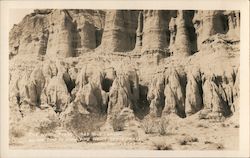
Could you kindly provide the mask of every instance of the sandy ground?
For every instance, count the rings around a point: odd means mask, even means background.
[[[239,126],[226,120],[226,121],[221,122],[209,120],[196,120],[192,117],[190,118],[173,120],[167,129],[166,135],[161,135],[158,133],[145,134],[145,131],[140,125],[133,128],[124,129],[123,131],[101,131],[94,133],[94,140],[91,142],[86,141],[78,142],[76,140],[72,135],[65,130],[58,130],[53,133],[48,133],[43,135],[34,133],[27,133],[23,136],[18,138],[13,138],[10,144],[10,149],[123,149],[138,150],[142,149],[153,150],[237,150],[239,145]]]

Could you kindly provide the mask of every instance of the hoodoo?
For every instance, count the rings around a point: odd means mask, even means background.
[[[18,24],[13,27],[9,35],[9,88],[10,120],[14,124],[10,124],[10,135],[15,141],[9,143],[18,148],[36,147],[32,141],[23,141],[39,138],[39,148],[45,146],[58,147],[54,141],[68,143],[75,147],[94,148],[105,144],[107,149],[117,148],[136,149],[150,149],[151,141],[159,150],[180,149],[229,149],[234,149],[228,144],[218,146],[216,142],[231,142],[236,147],[239,143],[231,141],[232,136],[237,139],[234,134],[238,134],[239,123],[240,77],[239,67],[240,63],[240,11],[148,10],[92,10],[78,9],[60,10],[54,9],[52,10],[38,10],[28,15]],[[79,147],[72,143],[71,137],[78,142],[95,140],[95,143],[78,143]],[[164,143],[157,144],[153,142],[159,138]],[[18,132],[26,134],[21,137]],[[194,140],[188,135],[195,136]],[[26,131],[25,126],[30,126]],[[172,149],[167,143],[171,143]]]
[[[50,29],[48,42],[46,55],[47,54],[49,56],[66,57],[70,57],[74,56],[73,48],[72,44],[73,39],[73,35],[72,31],[74,27],[74,24],[70,16],[66,10],[57,10],[52,13],[49,18],[51,23],[51,27]]]
[[[188,28],[189,18],[188,11],[178,11],[176,22],[176,35],[175,39],[174,56],[188,56],[192,54],[192,46],[189,31],[188,33]]]
[[[89,22],[83,17],[81,21],[81,25],[80,23],[78,28],[77,26],[77,33],[75,35],[75,39],[77,39],[75,43],[76,43],[75,47],[77,56],[81,54],[83,52],[85,52],[89,50],[95,49],[97,45],[96,42],[96,34],[95,36],[96,31],[95,26]]]
[[[227,34],[232,38],[235,38],[239,40],[240,36],[239,38],[240,24],[240,11],[228,11],[224,14],[227,15],[228,21],[228,30]]]
[[[163,51],[167,46],[167,36],[166,32],[167,28],[165,20],[163,20],[163,11],[159,10],[145,10],[143,13],[143,19],[144,17],[143,24],[143,29],[142,48],[142,52],[150,51],[155,50],[159,50]]]
[[[143,30],[143,13],[144,12],[140,11],[138,17],[138,21],[136,33],[136,47],[141,49],[142,44]]]
[[[197,41],[198,48],[199,50],[202,44],[202,43],[213,35],[217,34],[217,33],[221,34],[225,34],[227,30],[227,24],[225,24],[226,19],[224,13],[223,15],[223,11],[212,11],[208,10],[210,11],[200,11],[195,14],[193,21],[196,27]]]
[[[133,49],[135,45],[136,28],[137,22],[136,17],[134,12],[130,12],[126,10],[109,10],[111,11],[107,11],[105,21],[104,34],[103,32],[102,45],[105,50],[107,50],[117,52],[124,52],[129,51]]]

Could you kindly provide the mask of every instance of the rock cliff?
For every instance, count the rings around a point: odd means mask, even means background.
[[[240,15],[239,11],[225,11],[161,10],[36,10],[28,15],[18,24],[14,26],[10,32],[9,44],[10,70],[10,105],[15,112],[24,115],[28,115],[30,110],[38,108],[52,107],[56,113],[71,116],[66,112],[76,108],[84,114],[90,114],[107,115],[108,120],[121,113],[125,109],[133,112],[134,116],[141,119],[146,116],[159,117],[175,114],[181,118],[185,118],[198,113],[202,118],[229,117],[239,110],[239,105],[237,101],[239,97],[239,43]]]
[[[102,41],[101,45],[103,45],[103,49],[106,50],[114,52],[124,52],[128,51],[133,50],[135,46],[136,34],[137,20],[138,13],[136,11],[120,10],[112,10],[106,12],[105,23],[105,24]]]

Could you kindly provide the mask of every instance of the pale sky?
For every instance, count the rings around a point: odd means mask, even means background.
[[[33,12],[34,9],[11,9],[9,12],[9,31],[13,26],[14,24],[18,24],[26,15],[32,12]]]

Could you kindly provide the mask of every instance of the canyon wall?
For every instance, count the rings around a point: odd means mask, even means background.
[[[143,13],[143,18],[144,16],[143,23],[143,30],[142,47],[142,51],[158,50],[162,50],[162,51],[166,48],[167,44],[167,37],[168,39],[167,30],[167,21],[165,21],[163,13],[163,11],[159,10],[145,10]]]
[[[14,56],[17,54],[38,54],[42,55],[66,57],[79,56],[85,52],[95,49],[100,46],[103,51],[110,52],[129,52],[133,51],[139,53],[159,53],[167,56],[174,55],[180,57],[189,56],[197,52],[201,49],[203,43],[207,41],[210,37],[217,34],[226,36],[230,39],[239,40],[239,25],[240,15],[239,11],[196,11],[188,10],[184,11],[150,10],[95,10],[39,10],[27,16],[19,25],[15,25],[10,33],[10,56]]]
[[[239,58],[240,52],[239,45],[240,13],[236,11],[225,11],[161,10],[36,10],[31,14],[26,16],[19,24],[14,26],[10,32],[9,44],[10,52],[10,106],[19,109],[18,112],[24,115],[37,108],[42,109],[49,106],[63,118],[71,117],[69,112],[78,108],[78,113],[89,114],[107,115],[108,122],[117,116],[123,115],[124,111],[130,111],[134,117],[143,118],[147,116],[158,117],[167,116],[173,114],[181,118],[185,118],[198,114],[201,119],[229,117],[239,110]],[[154,56],[144,57],[152,54],[157,56],[156,63]]]
[[[49,36],[46,54],[49,56],[71,57],[74,56],[73,43],[72,38],[73,40],[73,34],[74,24],[72,21],[72,20],[71,16],[69,16],[67,11],[65,10],[56,10],[58,11],[54,11],[48,18],[51,23],[50,22]]]
[[[102,41],[101,45],[102,45],[104,50],[107,50],[117,52],[124,52],[132,50],[135,46],[136,35],[137,17],[136,19],[138,13],[136,11],[120,10],[112,10],[106,12],[105,23],[105,24]]]

